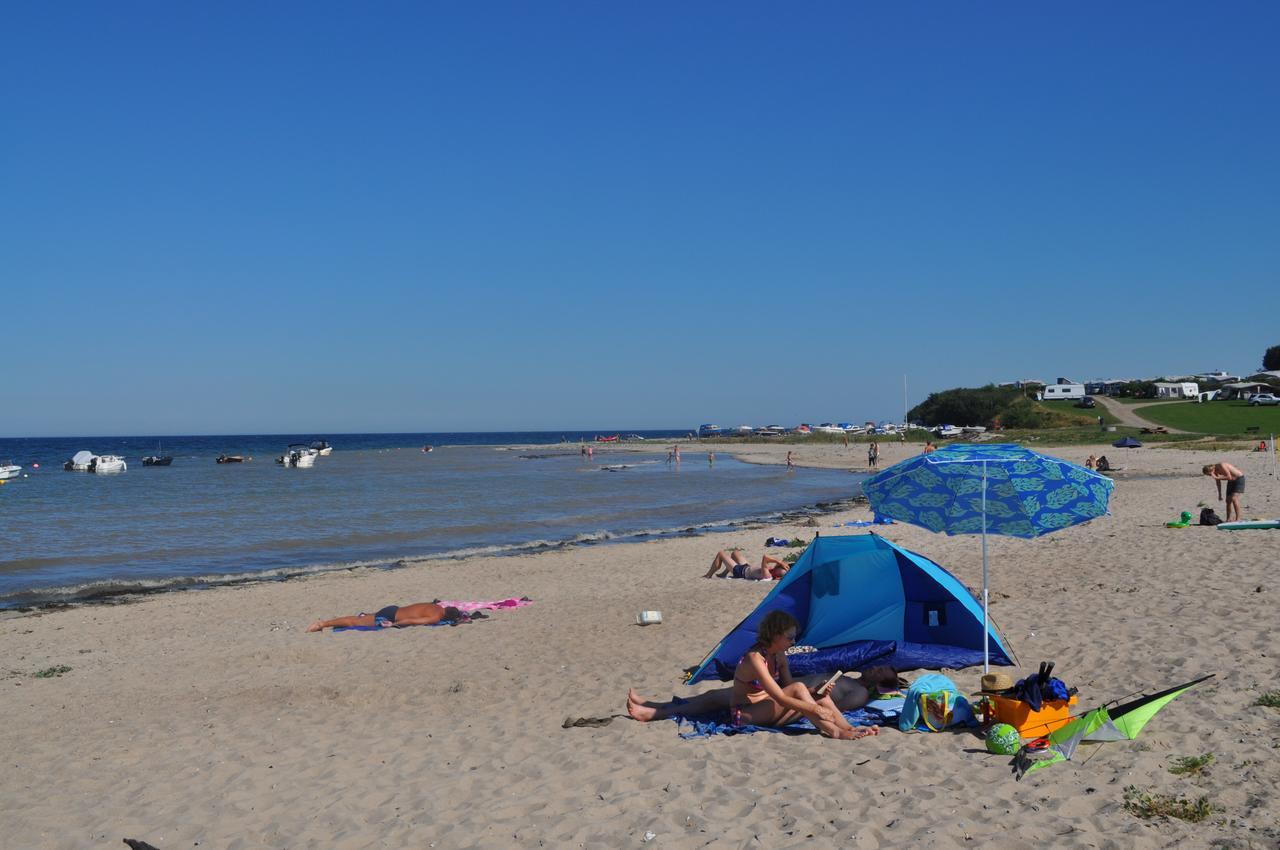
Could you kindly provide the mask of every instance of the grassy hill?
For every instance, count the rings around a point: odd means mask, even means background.
[[[1251,407],[1244,401],[1215,401],[1202,404],[1187,402],[1172,402],[1140,408],[1136,413],[1145,419],[1166,426],[1202,434],[1233,436],[1252,435],[1245,429],[1256,426],[1260,435],[1264,436],[1274,433],[1280,433],[1280,406],[1268,407]]]

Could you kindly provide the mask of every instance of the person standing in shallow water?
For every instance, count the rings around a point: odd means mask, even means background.
[[[1240,497],[1245,488],[1245,474],[1232,464],[1225,462],[1220,463],[1202,466],[1202,474],[1209,476],[1214,480],[1217,488],[1219,501],[1224,501],[1223,482],[1226,482],[1225,500],[1226,504],[1226,522],[1241,521]]]

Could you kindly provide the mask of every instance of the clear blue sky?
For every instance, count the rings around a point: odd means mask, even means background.
[[[1280,343],[1280,5],[1273,3],[708,3],[157,3],[10,3],[0,37],[0,435],[684,427],[900,417],[905,372],[913,405],[933,390],[1014,378],[1094,377],[1258,368],[1265,347]]]

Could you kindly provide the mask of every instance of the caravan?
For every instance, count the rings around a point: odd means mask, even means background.
[[[1085,396],[1085,388],[1083,384],[1075,383],[1066,383],[1064,384],[1054,384],[1045,386],[1040,396],[1042,401],[1065,400],[1079,400]]]

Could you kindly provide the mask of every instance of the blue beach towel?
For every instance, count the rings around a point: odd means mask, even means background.
[[[678,714],[672,717],[677,723],[677,731],[681,738],[688,739],[725,735],[753,734],[757,732],[792,734],[817,733],[816,729],[808,719],[802,718],[784,727],[770,727],[750,725],[733,725],[728,712],[721,712],[713,716],[687,717]],[[876,701],[860,709],[844,712],[843,715],[852,726],[894,726],[905,701],[900,699]]]

